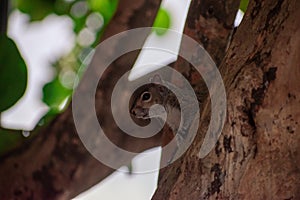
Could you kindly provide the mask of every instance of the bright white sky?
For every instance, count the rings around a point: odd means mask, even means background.
[[[50,64],[62,55],[67,53],[72,49],[74,42],[74,36],[72,30],[72,22],[66,18],[50,16],[41,22],[34,23],[29,25],[26,23],[28,19],[26,15],[23,15],[19,12],[15,11],[10,18],[8,30],[9,36],[14,39],[28,67],[28,84],[26,92],[22,99],[11,109],[2,113],[2,125],[7,127],[26,130],[32,130],[40,119],[48,110],[47,106],[43,104],[41,100],[42,94],[42,89],[43,85],[51,80],[54,72]]]

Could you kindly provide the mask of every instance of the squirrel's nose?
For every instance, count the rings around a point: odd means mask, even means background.
[[[131,114],[136,115],[136,110],[135,109],[131,109]]]

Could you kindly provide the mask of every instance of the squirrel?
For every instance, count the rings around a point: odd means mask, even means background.
[[[197,115],[197,111],[199,110],[199,101],[197,96],[191,96],[190,92],[171,83],[161,80],[160,75],[154,75],[151,81],[148,85],[138,92],[130,110],[133,117],[145,119],[158,118],[162,121],[166,120],[166,122],[172,131],[174,135],[164,135],[163,139],[162,144],[168,144],[174,137],[177,132],[176,140],[178,146],[187,138],[191,124],[193,123]],[[156,105],[160,105],[165,109],[161,109],[161,107],[156,107]],[[195,101],[195,97],[197,98]],[[165,117],[167,116],[167,120]],[[176,97],[175,92],[177,95]]]

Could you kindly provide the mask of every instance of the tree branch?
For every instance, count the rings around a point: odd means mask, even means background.
[[[82,144],[76,132],[72,115],[71,104],[68,109],[54,120],[49,126],[44,129],[27,145],[1,158],[0,173],[0,199],[11,199],[15,198],[24,199],[70,199],[103,179],[114,171],[92,157]],[[131,68],[135,59],[137,53],[133,53],[127,58],[115,63],[107,70],[103,76],[103,82],[107,84],[98,88],[96,96],[96,108],[97,112],[104,116],[99,118],[106,133],[112,140],[116,144],[124,148],[130,148],[134,151],[139,152],[154,146],[158,146],[160,141],[160,136],[155,136],[146,140],[136,140],[120,131],[116,125],[112,124],[113,120],[110,109],[110,95],[113,88],[114,84],[121,74]],[[107,38],[122,31],[143,26],[151,26],[157,11],[160,4],[160,0],[123,0],[119,2],[118,9],[113,19],[106,29],[102,40]],[[118,155],[103,149],[104,154],[118,160]],[[119,162],[120,166],[128,164],[129,160]],[[111,50],[112,52],[117,50],[118,46],[114,46]]]

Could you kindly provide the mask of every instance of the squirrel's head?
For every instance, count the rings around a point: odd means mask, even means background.
[[[159,76],[155,75],[151,81],[153,82],[151,83],[146,85],[136,91],[136,97],[134,101],[130,110],[131,113],[134,117],[139,118],[147,119],[155,117],[159,117],[164,111],[159,107],[155,108],[155,105],[161,105],[163,106],[165,96],[166,88],[160,84],[161,80]],[[151,112],[150,110],[151,107]]]

